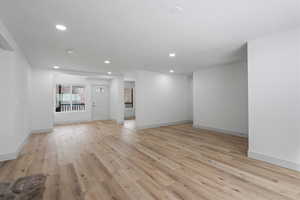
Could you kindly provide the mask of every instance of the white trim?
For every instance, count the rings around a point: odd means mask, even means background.
[[[16,159],[18,157],[18,153],[16,150],[16,152],[4,154],[0,154],[0,162],[12,160]]]
[[[29,138],[31,134],[38,134],[49,133],[53,131],[53,129],[51,128],[49,129],[43,129],[35,130],[31,130],[30,134],[27,135],[23,142],[19,145],[18,146],[15,152],[13,152],[5,154],[0,154],[0,162],[5,161],[17,159],[20,153],[25,145],[26,144],[28,143]]]
[[[30,134],[24,139],[24,140],[17,148],[15,152],[4,154],[0,154],[0,162],[5,161],[17,159],[21,151],[24,146],[28,141]]]
[[[71,120],[69,121],[59,121],[54,123],[54,125],[66,125],[70,124],[83,123],[91,122],[94,120]]]
[[[197,129],[201,129],[217,132],[226,134],[231,135],[243,137],[247,138],[248,137],[247,133],[243,133],[229,130],[217,128],[210,127],[198,125],[193,124],[193,128]]]
[[[185,120],[181,121],[171,122],[164,123],[152,124],[150,125],[138,126],[135,128],[140,130],[143,129],[154,128],[158,128],[164,126],[178,125],[181,124],[192,123],[192,121],[190,120]]]
[[[86,108],[85,110],[81,110],[80,112],[80,110],[76,111],[71,111],[73,110],[69,111],[59,112],[53,111],[56,113],[77,113],[88,112]]]
[[[113,119],[107,118],[108,119],[96,120],[77,120],[63,121],[59,121],[54,123],[54,125],[64,125],[73,124],[86,123],[98,121],[105,121],[109,120],[114,121],[118,124],[123,124],[124,121],[117,122],[117,121]]]
[[[273,157],[258,153],[254,152],[248,151],[248,157],[251,158],[258,160],[263,161],[280,166],[286,168],[298,171],[300,171],[300,164],[284,160],[283,160]]]
[[[50,129],[42,129],[32,130],[31,133],[32,134],[48,133],[51,133],[53,130],[53,128],[48,128]]]

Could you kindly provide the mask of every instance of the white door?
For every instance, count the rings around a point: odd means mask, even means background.
[[[93,86],[92,89],[92,119],[95,120],[108,120],[109,118],[109,96],[108,87],[106,86]]]

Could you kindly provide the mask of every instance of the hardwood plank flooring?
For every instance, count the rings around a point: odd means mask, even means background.
[[[19,177],[40,173],[48,175],[44,200],[128,200],[187,200],[191,199],[200,200],[300,200],[300,173],[263,162],[250,159],[246,157],[247,145],[247,139],[233,136],[216,133],[210,131],[193,129],[191,124],[186,124],[136,131],[131,122],[124,126],[120,126],[111,121],[98,121],[96,122],[57,126],[51,134],[36,134],[31,136],[18,159],[6,162],[0,169],[0,181],[10,181]]]

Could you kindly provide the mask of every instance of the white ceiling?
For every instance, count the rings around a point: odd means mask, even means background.
[[[63,69],[96,72],[104,72],[123,73],[129,70],[142,69],[164,72],[168,72],[171,68],[180,73],[189,73],[202,67],[206,67],[245,59],[245,42],[272,32],[288,29],[300,26],[300,0],[185,0],[51,0],[0,0],[0,17],[13,35],[34,67],[50,68],[54,65],[60,65]],[[69,29],[65,32],[60,32],[55,29],[55,24],[65,24]],[[176,58],[171,59],[167,56],[171,52],[176,52]],[[70,55],[66,53],[66,49],[74,49],[74,54]],[[108,65],[103,63],[108,58],[112,63]],[[177,6],[182,7],[181,11],[175,8]]]

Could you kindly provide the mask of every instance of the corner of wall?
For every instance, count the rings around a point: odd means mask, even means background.
[[[2,154],[0,154],[0,162],[5,161],[7,161],[17,159],[24,146],[28,143],[28,140],[30,136],[30,134],[27,134],[29,135],[25,137],[24,141],[23,141],[17,146],[16,150],[10,153]]]
[[[248,157],[253,159],[263,161],[272,164],[280,166],[286,168],[298,171],[300,172],[300,163],[296,163],[288,161],[283,160],[273,157],[258,153],[252,151],[248,151]]]
[[[204,126],[197,124],[194,123],[193,126],[193,128],[198,129],[200,129],[212,131],[220,133],[222,133],[235,136],[243,137],[248,138],[248,133],[245,133],[234,131],[223,129],[211,127]]]

